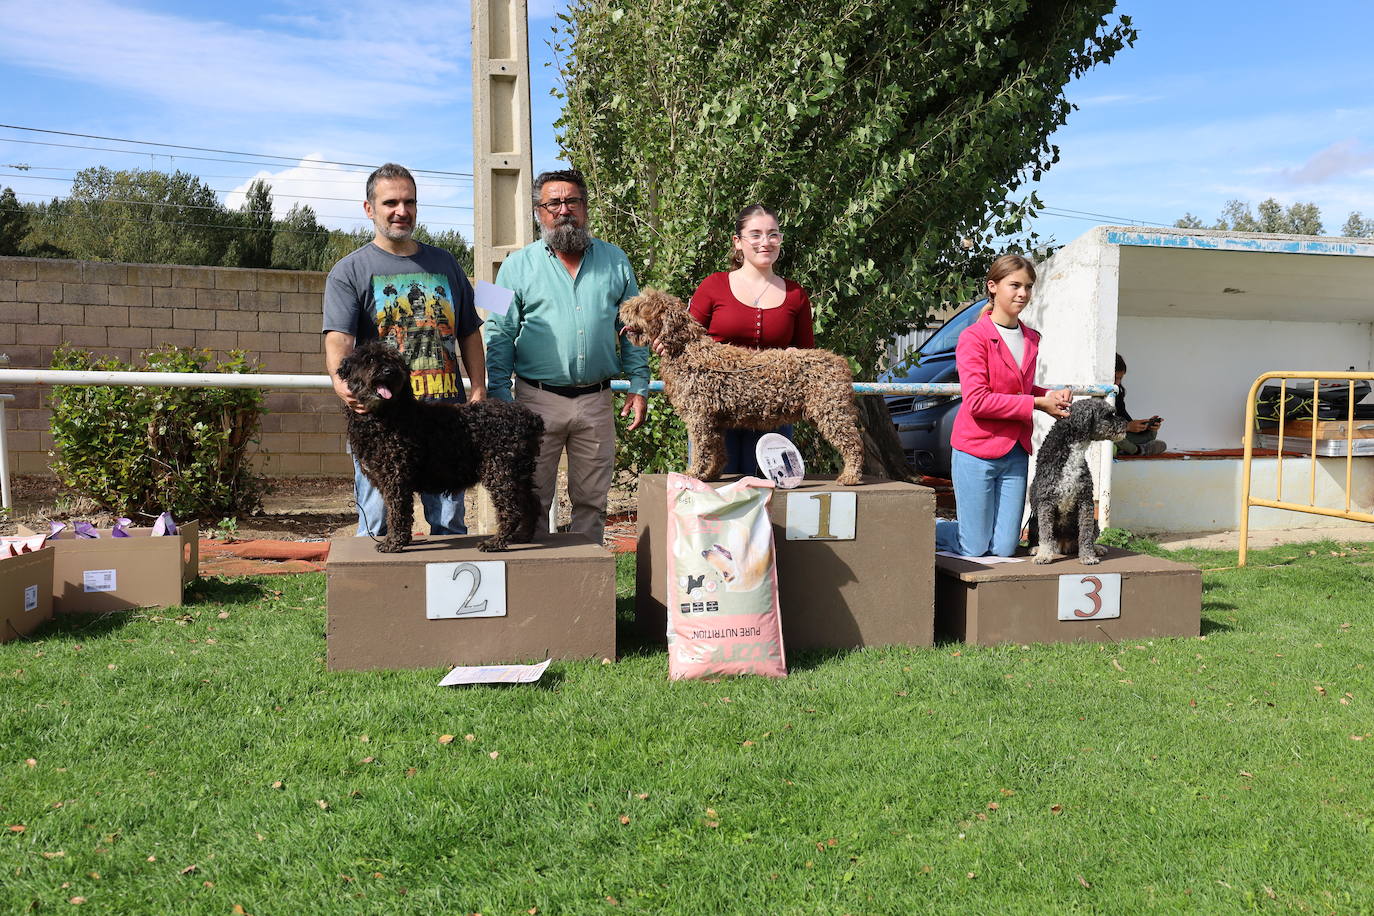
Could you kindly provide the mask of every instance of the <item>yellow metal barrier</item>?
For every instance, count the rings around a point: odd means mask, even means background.
[[[1351,486],[1353,469],[1355,430],[1355,381],[1374,380],[1374,372],[1334,372],[1281,370],[1266,373],[1258,377],[1248,393],[1245,410],[1245,429],[1238,565],[1244,566],[1247,558],[1249,511],[1251,507],[1264,507],[1374,523],[1374,515],[1351,510]],[[1320,397],[1320,380],[1347,380],[1349,400],[1345,422],[1345,455],[1346,459],[1345,506],[1341,509],[1314,505],[1317,470]],[[1307,504],[1283,501],[1283,472],[1287,393],[1287,384],[1290,379],[1312,380],[1312,401],[1309,492]],[[1273,500],[1251,496],[1251,472],[1253,448],[1257,429],[1256,396],[1265,383],[1276,379],[1281,380],[1277,422],[1277,466],[1276,494]]]

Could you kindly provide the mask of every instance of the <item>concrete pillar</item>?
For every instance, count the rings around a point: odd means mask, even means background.
[[[504,257],[534,240],[531,194],[533,173],[532,166],[527,0],[473,0],[472,13],[473,35],[474,278],[492,282]]]
[[[472,9],[474,227],[473,231],[474,279],[494,282],[498,268],[507,255],[533,241],[531,121],[527,0],[473,0]],[[495,529],[494,510],[486,490],[477,487],[475,531],[485,533]]]

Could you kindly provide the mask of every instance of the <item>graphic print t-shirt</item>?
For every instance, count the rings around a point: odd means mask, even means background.
[[[465,399],[458,369],[457,340],[477,330],[482,325],[474,310],[472,289],[464,273],[450,252],[423,244],[414,255],[399,257],[370,243],[342,258],[331,270],[326,281],[323,331],[336,330],[353,335],[359,344],[379,338],[400,350],[410,366],[412,390],[419,400],[460,401]]]

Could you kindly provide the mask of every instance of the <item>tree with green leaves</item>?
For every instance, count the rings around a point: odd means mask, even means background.
[[[270,185],[260,179],[254,179],[245,193],[245,199],[237,214],[239,229],[226,257],[224,265],[248,268],[271,267],[274,235],[273,202]]]
[[[0,194],[0,255],[11,256],[20,254],[22,242],[27,230],[27,212],[21,204],[12,188],[6,186]]]
[[[62,256],[86,260],[213,265],[221,264],[234,235],[234,217],[219,201],[214,191],[197,177],[180,171],[169,173],[152,170],[114,170],[101,166],[78,171],[68,197],[35,214],[25,248],[36,249],[46,247],[66,253]]]
[[[1272,197],[1261,202],[1253,212],[1249,203],[1234,199],[1227,201],[1218,220],[1210,227],[1217,230],[1279,234],[1321,235],[1323,231],[1320,209],[1316,204],[1299,202],[1286,207]],[[1207,228],[1200,219],[1187,212],[1184,217],[1176,221],[1174,225],[1180,228]]]
[[[568,158],[589,179],[594,232],[626,250],[642,282],[686,298],[704,276],[725,266],[734,215],[743,205],[763,201],[780,212],[786,247],[778,270],[811,290],[818,343],[849,356],[860,377],[872,377],[892,336],[919,326],[927,311],[971,295],[997,241],[1017,234],[1039,201],[1015,192],[1059,161],[1051,136],[1072,111],[1063,87],[1095,65],[1107,62],[1137,37],[1128,16],[1110,20],[1115,0],[986,0],[978,2],[816,0],[808,5],[711,0],[571,0],[559,38],[565,101],[558,138]],[[672,443],[651,428],[643,439],[659,452]],[[646,454],[624,463],[655,469],[656,455]],[[881,407],[881,399],[863,398],[865,408]]]
[[[1374,237],[1374,218],[1365,219],[1360,211],[1352,211],[1343,225],[1341,233],[1343,237],[1358,238],[1369,238]]]
[[[273,242],[271,267],[279,269],[304,270],[327,270],[330,265],[326,263],[329,249],[329,230],[318,223],[314,209],[308,205],[298,203],[293,205],[284,218],[277,222]]]

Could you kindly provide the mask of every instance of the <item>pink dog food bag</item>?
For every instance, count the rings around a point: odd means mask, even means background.
[[[767,512],[774,484],[751,476],[715,489],[693,477],[674,473],[667,476],[667,547],[668,607],[667,630],[670,680],[729,674],[754,674],[779,677],[787,676],[779,612],[772,526]]]

